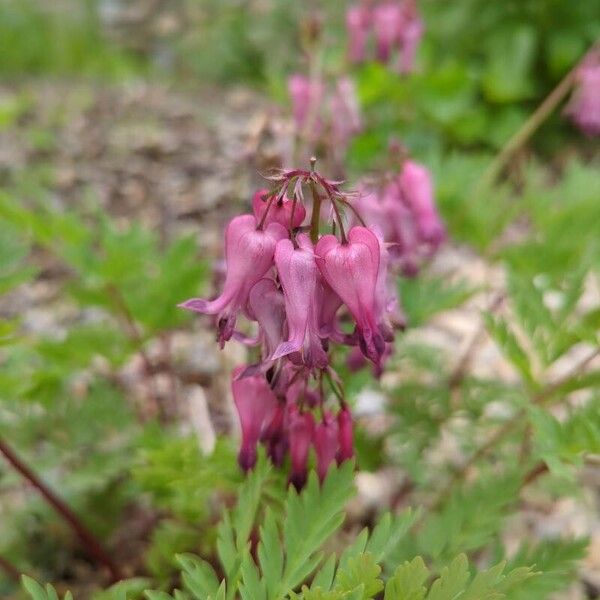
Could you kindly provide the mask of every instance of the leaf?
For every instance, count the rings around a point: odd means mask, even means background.
[[[424,585],[428,578],[430,573],[421,557],[417,556],[411,562],[407,562],[397,567],[393,575],[386,584],[384,600],[424,600],[427,590]]]
[[[350,592],[355,591],[359,586],[362,590],[362,595],[356,596],[361,600],[367,600],[375,595],[383,589],[383,583],[379,577],[382,568],[375,561],[373,555],[366,553],[350,558],[344,568],[338,570],[335,580],[336,582],[335,589]]]
[[[197,600],[205,600],[209,596],[216,596],[220,583],[213,568],[205,561],[189,554],[185,554],[176,556],[177,561],[182,568],[182,577],[184,585]]]
[[[427,596],[427,600],[447,600],[455,598],[465,589],[465,585],[469,578],[468,563],[466,556],[463,553],[455,558],[449,566],[442,568],[440,576],[433,584]]]
[[[530,365],[530,360],[527,354],[506,322],[500,317],[492,315],[488,313],[484,317],[488,331],[497,343],[504,354],[520,373],[528,384],[535,388],[535,380]]]
[[[278,588],[278,594],[284,593],[300,584],[316,567],[321,559],[320,548],[328,537],[339,528],[344,518],[343,509],[354,492],[354,463],[349,461],[336,469],[332,469],[320,487],[315,473],[311,472],[307,485],[300,495],[291,487],[285,505],[284,540],[286,556],[282,579]]]
[[[263,578],[265,582],[268,598],[275,600],[277,591],[281,578],[283,567],[283,555],[280,538],[275,519],[272,510],[267,510],[263,524],[260,530],[260,541],[258,547],[258,556]]]

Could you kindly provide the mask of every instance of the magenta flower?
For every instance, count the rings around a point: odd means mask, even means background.
[[[361,130],[362,124],[358,99],[355,84],[350,78],[345,77],[338,80],[336,85],[335,92],[331,99],[331,119],[333,140],[335,146],[344,149],[346,148],[351,138]]]
[[[353,419],[350,411],[346,405],[339,412],[337,416],[338,432],[338,448],[336,458],[338,464],[350,459],[354,456],[353,431]]]
[[[346,27],[349,39],[348,56],[351,63],[360,63],[364,61],[366,57],[366,48],[369,34],[371,18],[370,11],[366,6],[358,5],[348,7],[346,14]]]
[[[421,239],[431,245],[433,251],[443,242],[446,236],[445,228],[438,214],[434,198],[432,179],[427,168],[411,160],[405,160],[398,181],[403,200],[414,215],[417,228]]]
[[[282,293],[278,288],[274,280],[267,278],[263,278],[254,285],[250,292],[247,308],[249,316],[257,321],[259,325],[259,341],[264,348],[265,358],[271,355],[283,340],[285,320],[285,301]]]
[[[269,206],[269,200],[271,195],[267,189],[260,189],[253,195],[252,205],[253,211],[257,222],[261,222],[266,211],[269,209],[264,221],[265,226],[273,222],[278,223],[287,229],[294,229],[300,226],[304,220],[306,215],[306,208],[298,201],[295,207],[293,202],[286,197],[279,199],[275,199]]]
[[[278,402],[272,415],[266,426],[260,439],[265,445],[267,450],[267,454],[275,466],[280,466],[284,460],[289,446],[286,418],[285,403]],[[244,378],[239,381],[245,381]]]
[[[277,407],[277,400],[263,375],[238,379],[236,377],[246,368],[242,366],[234,370],[231,386],[235,405],[238,413],[242,435],[242,440],[238,458],[239,465],[245,472],[254,467],[257,458],[256,447],[266,422],[274,413]]]
[[[286,230],[278,223],[271,223],[263,230],[258,230],[255,218],[251,215],[241,215],[231,220],[226,229],[225,239],[227,271],[223,290],[220,296],[211,301],[199,298],[190,299],[178,306],[182,308],[206,314],[218,314],[218,338],[221,346],[232,337],[238,313],[244,309],[251,289],[265,274],[272,267],[276,243],[287,236]]]
[[[317,472],[321,482],[325,479],[330,465],[335,461],[338,448],[338,423],[331,413],[324,413],[323,420],[315,427],[313,438],[313,443],[315,450],[317,462]]]
[[[403,24],[402,6],[395,1],[388,1],[377,5],[373,10],[373,24],[376,42],[377,59],[382,62],[387,63],[390,59],[392,51],[398,41],[399,32]]]
[[[588,136],[600,136],[600,48],[591,51],[583,60],[576,73],[577,86],[565,112],[580,129]]]
[[[298,131],[302,131],[312,136],[317,136],[321,128],[321,122],[319,116],[319,109],[322,104],[325,91],[324,84],[318,80],[312,80],[305,76],[298,74],[293,74],[288,80],[288,90],[292,104],[292,110],[294,122]]]
[[[307,477],[307,469],[308,457],[315,427],[314,420],[311,414],[307,412],[303,413],[299,412],[296,406],[292,406],[289,411],[289,437],[291,466],[290,481],[298,491],[305,485]]]
[[[400,54],[399,71],[403,74],[410,74],[414,69],[416,52],[422,38],[424,31],[424,24],[417,11],[414,0],[406,0],[402,22],[398,32],[398,39],[400,47]]]
[[[304,361],[307,366],[318,366],[323,367],[327,365],[327,357],[320,342],[319,335],[318,312],[316,290],[318,270],[315,259],[311,242],[307,235],[301,233],[297,238],[299,247],[295,249],[292,242],[288,239],[278,242],[275,253],[275,262],[284,293],[287,320],[289,331],[289,338],[278,347],[271,358],[274,360],[292,353],[304,350]]]
[[[380,253],[378,240],[372,232],[363,227],[353,227],[348,234],[348,243],[340,243],[334,235],[323,236],[316,245],[317,264],[324,278],[348,308],[355,320],[360,348],[367,357],[375,363],[378,363],[385,348],[385,344],[376,322],[375,292],[379,269]]]

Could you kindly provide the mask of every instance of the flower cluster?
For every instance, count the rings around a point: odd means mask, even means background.
[[[311,78],[301,74],[293,74],[288,81],[288,90],[292,105],[292,113],[296,132],[312,149],[316,148],[321,140],[326,140],[331,147],[336,149],[337,155],[343,155],[351,138],[361,130],[362,124],[358,100],[355,85],[351,78],[345,77],[338,79],[332,89],[328,90],[322,78]]]
[[[415,0],[385,0],[372,6],[366,2],[349,7],[346,14],[346,24],[349,41],[348,55],[351,62],[356,63],[361,63],[365,61],[369,53],[369,40],[373,36],[375,44],[375,56],[378,61],[388,64],[392,61],[396,61],[396,67],[400,73],[405,74],[413,72],[416,52],[424,31],[424,26],[417,9]],[[394,57],[396,49],[398,56]]]
[[[437,211],[431,177],[426,167],[410,159],[401,161],[400,172],[388,175],[383,185],[376,187],[364,182],[359,189],[360,193],[354,204],[358,210],[368,222],[379,227],[388,246],[390,259],[394,265],[398,265],[405,276],[412,276],[416,275],[424,259],[431,257],[437,250],[446,237],[445,227]]]
[[[572,98],[567,107],[565,112],[584,133],[590,136],[600,136],[600,47],[596,47],[589,52],[578,67],[575,74],[577,86]]]
[[[256,364],[241,366],[233,373],[232,390],[241,423],[242,439],[238,463],[245,470],[254,467],[258,443],[263,443],[273,464],[280,465],[289,453],[291,469],[290,482],[301,488],[306,479],[311,447],[314,451],[318,475],[323,478],[334,461],[341,462],[353,456],[352,417],[339,380],[331,364],[331,351],[335,344],[355,346],[365,358],[380,368],[394,336],[393,310],[398,302],[389,269],[390,256],[381,231],[376,227],[367,227],[362,220],[348,230],[343,214],[344,208],[355,211],[351,197],[340,190],[338,183],[326,179],[313,169],[280,171],[271,178],[274,190],[260,190],[253,196],[253,213],[234,217],[225,228],[226,273],[222,293],[214,300],[195,298],[182,303],[181,308],[216,316],[217,338],[222,347],[232,337],[259,347]],[[258,325],[256,338],[251,339],[239,332],[236,324],[241,314]],[[324,212],[333,232],[322,235],[319,230]],[[310,190],[311,201],[306,201],[305,190]]]

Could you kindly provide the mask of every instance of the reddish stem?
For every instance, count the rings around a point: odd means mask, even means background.
[[[7,559],[4,556],[0,555],[0,569],[4,571],[8,577],[18,583],[19,583],[21,574],[17,568]]]
[[[60,498],[19,458],[15,452],[4,440],[0,438],[0,451],[6,459],[44,498],[65,520],[82,542],[89,555],[108,570],[113,582],[123,579],[119,567],[113,561],[94,534],[89,530],[67,504]]]

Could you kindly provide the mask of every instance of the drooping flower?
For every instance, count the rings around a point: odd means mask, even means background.
[[[575,75],[577,84],[571,99],[564,111],[580,129],[588,136],[600,136],[600,47],[589,52],[578,67]]]
[[[320,481],[324,480],[327,474],[329,468],[335,461],[338,448],[338,423],[331,413],[327,412],[323,416],[323,418],[317,425],[314,431],[313,440],[317,462],[317,471]]]
[[[334,146],[345,149],[352,137],[361,131],[362,123],[358,99],[355,84],[349,77],[343,77],[337,81],[335,90],[331,100],[331,114],[333,142]]]
[[[318,313],[316,290],[318,270],[315,260],[312,244],[306,234],[299,234],[297,238],[298,247],[294,248],[293,243],[288,239],[278,242],[275,253],[275,262],[284,292],[287,321],[289,330],[289,339],[278,346],[272,357],[273,360],[292,353],[304,351],[304,363],[311,367],[317,366],[322,368],[327,365],[327,357],[321,346],[318,334],[319,325],[317,321]]]
[[[410,74],[414,69],[416,52],[422,38],[424,31],[424,24],[417,10],[415,0],[405,0],[401,25],[398,32],[398,40],[400,48],[399,67],[400,74]]]
[[[238,313],[244,309],[251,289],[265,274],[272,267],[276,243],[287,236],[286,230],[278,223],[272,223],[263,229],[257,229],[256,219],[251,215],[242,215],[232,219],[226,228],[225,241],[227,271],[223,290],[220,296],[211,301],[199,298],[193,298],[179,305],[182,308],[206,314],[218,314],[218,338],[221,346],[232,337]]]
[[[243,379],[236,378],[246,367],[242,366],[234,370],[231,384],[234,401],[238,413],[242,435],[242,440],[238,458],[239,466],[246,472],[255,465],[257,457],[256,448],[263,429],[277,408],[277,400],[266,380],[262,375],[247,377]]]
[[[348,407],[344,406],[338,413],[337,417],[338,431],[338,448],[336,458],[338,464],[350,459],[354,456],[353,419],[352,415]]]
[[[320,132],[322,124],[319,113],[323,100],[325,89],[323,82],[317,79],[312,79],[300,74],[293,74],[288,80],[288,90],[292,104],[292,112],[295,125],[298,131],[301,131],[310,136],[317,136]]]
[[[378,363],[385,348],[385,343],[376,322],[375,292],[379,269],[380,254],[378,241],[374,234],[365,227],[354,227],[349,231],[347,243],[340,243],[334,235],[323,236],[317,244],[315,251],[319,268],[324,278],[345,304],[356,321],[356,329],[361,350],[373,363]]]
[[[271,355],[283,340],[286,314],[285,313],[285,301],[282,293],[278,288],[274,280],[269,278],[263,278],[254,285],[250,292],[247,308],[250,317],[256,320],[259,325],[259,339],[264,350],[265,358]]]
[[[261,441],[265,444],[267,450],[267,454],[274,465],[279,466],[283,463],[288,449],[289,443],[287,431],[285,404],[281,402],[278,402],[272,415],[261,437]]]
[[[371,22],[371,15],[368,7],[361,5],[355,5],[348,8],[346,14],[346,27],[349,41],[348,50],[348,54],[349,60],[353,63],[360,63],[364,61],[366,57],[366,49]]]
[[[264,218],[264,225],[274,222],[278,223],[287,229],[294,229],[300,226],[304,220],[306,215],[306,208],[299,202],[294,203],[284,196],[280,199],[276,199],[271,202],[268,202],[272,196],[267,189],[261,189],[254,193],[252,201],[252,207],[257,222],[259,222]],[[268,213],[264,216],[267,209]]]
[[[438,214],[434,198],[433,185],[431,177],[427,168],[413,160],[405,160],[398,178],[398,183],[403,200],[414,215],[421,239],[426,242],[435,250],[444,240],[446,236],[445,228]]]
[[[313,437],[315,424],[311,413],[307,412],[300,412],[296,406],[292,406],[289,411],[289,438],[291,467],[290,482],[299,490],[305,485],[307,477],[308,457]]]
[[[376,44],[377,59],[382,62],[386,63],[390,60],[392,52],[398,41],[398,36],[403,24],[402,6],[397,2],[393,1],[387,1],[379,4],[374,7],[372,15]]]

